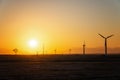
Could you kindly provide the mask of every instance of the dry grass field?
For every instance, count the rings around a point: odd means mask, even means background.
[[[15,55],[17,56],[11,55],[1,55],[0,58],[0,80],[120,80],[120,55],[111,55],[106,57],[101,55],[88,55],[84,56],[80,55],[45,55],[35,56],[29,55],[31,56]]]

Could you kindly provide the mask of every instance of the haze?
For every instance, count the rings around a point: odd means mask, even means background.
[[[120,0],[0,0],[0,53],[12,53],[12,49],[17,48],[23,53],[31,51],[31,50],[27,44],[30,39],[35,39],[39,41],[39,45],[37,48],[38,52],[42,50],[43,43],[45,46],[45,51],[49,53],[52,53],[54,49],[58,48],[58,53],[67,53],[70,48],[72,49],[74,53],[80,53],[83,51],[81,50],[84,40],[86,43],[87,49],[87,53],[104,53],[104,41],[102,38],[101,39],[97,33],[100,33],[106,36],[112,34],[116,35],[115,36],[108,40],[109,53],[119,53],[120,51],[120,4]]]

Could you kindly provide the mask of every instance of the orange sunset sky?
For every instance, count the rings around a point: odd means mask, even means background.
[[[115,35],[108,40],[108,52],[111,53],[119,53],[120,51],[120,0],[0,0],[0,54],[6,54],[8,53],[13,54],[13,53],[12,49],[17,48],[19,49],[19,54],[29,54],[34,53],[37,51],[42,54],[42,49],[44,44],[44,49],[46,53],[54,53],[54,50],[57,49],[57,53],[68,53],[68,49],[72,49],[72,53],[82,53],[82,46],[85,40],[86,44],[86,52],[89,53],[104,53],[104,39],[103,39],[97,34],[99,33],[104,34],[102,35],[107,36],[113,34]],[[29,46],[29,41],[33,39],[37,41],[37,46],[33,48]]]

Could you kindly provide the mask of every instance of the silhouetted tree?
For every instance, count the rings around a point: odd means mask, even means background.
[[[18,53],[18,49],[16,48],[12,50],[14,51],[13,52],[16,54]]]

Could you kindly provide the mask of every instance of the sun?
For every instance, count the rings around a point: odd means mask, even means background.
[[[36,48],[38,45],[38,41],[34,39],[33,39],[28,42],[28,43],[31,48]]]

